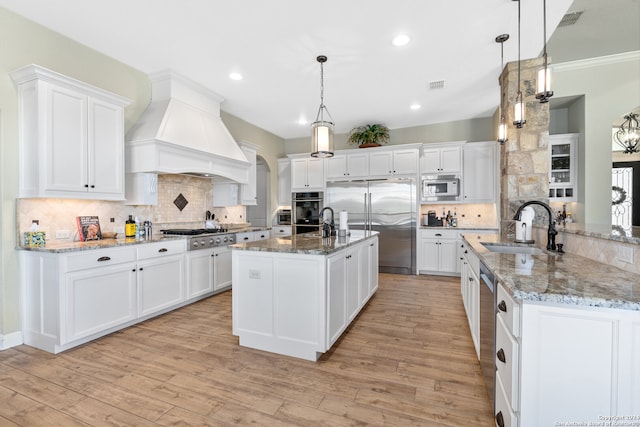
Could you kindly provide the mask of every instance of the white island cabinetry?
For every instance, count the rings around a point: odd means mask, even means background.
[[[351,243],[335,248],[335,237],[324,250],[321,238],[295,236],[291,244],[282,243],[283,239],[276,239],[233,246],[233,334],[239,337],[240,345],[314,361],[331,347],[364,306],[377,287],[377,273],[374,284],[370,272],[378,267],[369,264],[377,261],[377,255],[372,253],[377,247],[377,235],[350,239]],[[308,250],[309,245],[314,246],[319,250]],[[296,251],[296,245],[307,249]]]

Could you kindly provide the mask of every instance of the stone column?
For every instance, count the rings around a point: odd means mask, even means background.
[[[512,219],[518,207],[527,200],[539,200],[548,203],[549,183],[549,158],[548,149],[549,103],[541,103],[535,97],[537,73],[543,63],[543,58],[520,61],[520,85],[525,105],[525,124],[519,130],[513,125],[515,104],[518,91],[518,62],[509,62],[499,77],[502,104],[508,129],[508,141],[500,148],[500,183],[501,193],[500,200],[501,226],[503,233],[509,234],[514,233]],[[548,214],[540,208],[534,207],[538,216],[547,223]]]

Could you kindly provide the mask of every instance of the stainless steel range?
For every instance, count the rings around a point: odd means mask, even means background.
[[[220,228],[218,229],[165,229],[160,231],[164,234],[162,235],[173,236],[184,236],[188,241],[188,251],[198,250],[230,245],[236,243],[236,238],[235,233],[229,233],[227,229]]]

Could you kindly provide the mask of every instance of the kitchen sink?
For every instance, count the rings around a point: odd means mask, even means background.
[[[541,255],[545,252],[538,248],[532,246],[528,246],[513,244],[484,243],[482,242],[480,243],[488,250],[492,252],[511,254],[526,254]]]

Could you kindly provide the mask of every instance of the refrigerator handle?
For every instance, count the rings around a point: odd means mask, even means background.
[[[369,191],[368,195],[369,201],[368,199],[369,213],[368,223],[369,231],[372,231],[372,207],[371,198],[371,194]]]
[[[367,225],[369,217],[368,212],[368,208],[367,193],[364,193],[364,212],[363,227],[364,231],[366,231],[368,227]]]

